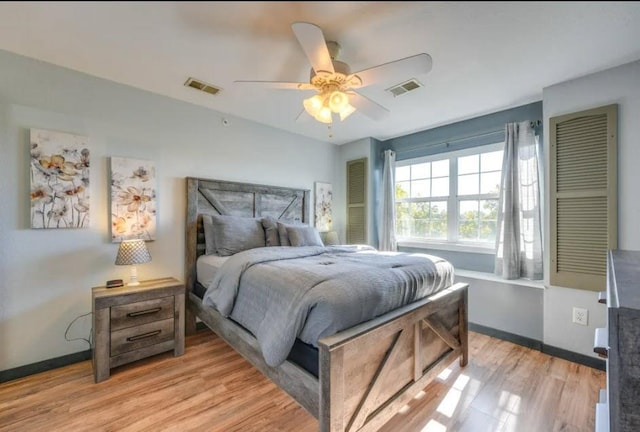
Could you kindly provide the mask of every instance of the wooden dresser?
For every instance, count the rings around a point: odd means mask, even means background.
[[[92,289],[93,307],[93,366],[95,383],[108,379],[112,368],[163,352],[173,350],[176,356],[183,355],[185,342],[184,327],[185,297],[184,285],[173,277],[140,282],[139,286],[127,286],[115,288],[96,287]]]
[[[607,273],[607,294],[601,296],[601,301],[607,305],[607,329],[597,329],[594,351],[607,358],[607,388],[600,392],[600,401],[596,407],[596,432],[640,432],[640,251],[613,250],[608,252]]]

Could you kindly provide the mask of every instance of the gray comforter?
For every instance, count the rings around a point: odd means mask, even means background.
[[[234,255],[227,260],[215,275],[203,298],[204,304],[215,307],[223,316],[230,317],[255,335],[267,363],[272,366],[280,365],[287,357],[297,337],[305,342],[316,346],[319,339],[368,320],[429,295],[451,285],[453,281],[453,266],[444,259],[424,254],[379,252],[372,248],[362,247],[314,247],[271,247],[248,250]]]

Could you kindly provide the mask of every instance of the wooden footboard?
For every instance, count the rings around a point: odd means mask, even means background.
[[[319,341],[320,353],[320,402],[319,419],[321,432],[336,432],[375,431],[390,419],[404,405],[458,357],[462,366],[467,365],[468,353],[467,284],[459,283],[431,297]]]

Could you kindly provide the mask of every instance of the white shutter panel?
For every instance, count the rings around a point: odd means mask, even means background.
[[[617,152],[616,148],[617,106],[616,104],[550,119],[550,251],[551,255],[550,284],[558,286],[600,291],[605,289],[607,250],[617,248]]]

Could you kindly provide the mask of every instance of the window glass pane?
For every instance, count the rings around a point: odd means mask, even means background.
[[[459,227],[458,238],[461,240],[477,240],[478,234],[478,221],[463,221],[459,223]]]
[[[410,184],[407,180],[406,182],[396,182],[395,189],[395,195],[396,199],[400,199],[409,198],[410,194]]]
[[[473,155],[461,157],[458,158],[458,173],[461,174],[475,173],[479,172],[479,155],[475,154],[477,155]]]
[[[496,238],[496,228],[497,222],[493,221],[489,222],[480,222],[479,233],[479,239],[482,241],[491,242],[495,242]]]
[[[430,197],[430,180],[418,180],[411,182],[411,198],[426,197]]]
[[[480,220],[497,220],[498,200],[481,200],[480,203]]]
[[[459,220],[477,220],[479,217],[478,209],[479,201],[475,200],[465,200],[459,202]]]
[[[410,235],[410,231],[412,223],[410,213],[410,203],[396,203],[396,234],[401,237],[407,237]]]
[[[492,172],[488,173],[481,173],[481,184],[480,193],[482,194],[495,193],[499,193],[500,190],[501,172]]]
[[[440,178],[436,178],[432,179],[432,192],[431,196],[436,197],[443,197],[449,195],[449,177],[442,177]]]
[[[445,160],[435,161],[432,162],[432,177],[438,177],[449,176],[449,161],[450,160],[446,159]]]
[[[429,223],[428,219],[414,219],[414,225],[411,237],[422,238],[429,238]]]
[[[474,195],[479,193],[479,174],[468,174],[464,175],[458,176],[458,195]]]
[[[493,171],[501,171],[502,167],[503,157],[503,152],[501,149],[500,151],[490,152],[481,154],[481,168],[482,172]]]
[[[425,203],[412,203],[411,208],[411,216],[413,220],[413,227],[411,235],[413,237],[420,237],[424,238],[428,237],[429,227],[429,202]]]
[[[434,239],[446,239],[447,235],[447,225],[446,220],[432,220],[430,226],[431,226],[430,237]]]
[[[423,164],[419,164],[413,165],[411,167],[411,177],[413,180],[418,179],[422,179],[429,178],[430,176],[430,163],[421,163]]]
[[[403,166],[401,167],[396,167],[395,174],[395,181],[397,182],[402,181],[406,181],[410,180],[410,166]]]
[[[433,220],[444,220],[446,225],[447,215],[447,202],[445,201],[439,202],[441,201],[432,201],[430,208],[431,209],[430,218]]]

